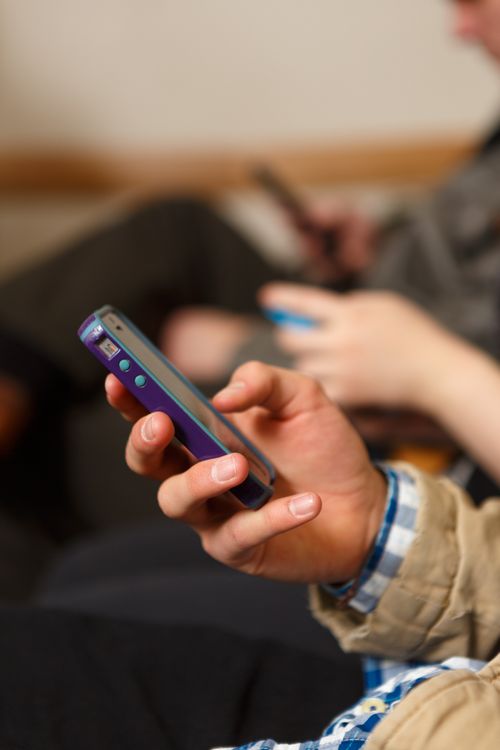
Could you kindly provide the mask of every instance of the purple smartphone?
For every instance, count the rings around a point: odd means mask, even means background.
[[[148,411],[164,411],[174,422],[176,437],[197,460],[215,458],[235,451],[243,454],[249,462],[250,471],[246,480],[230,492],[248,508],[258,508],[271,497],[275,473],[271,464],[249,440],[219,412],[215,409],[207,398],[121,313],[110,306],[105,306],[89,316],[79,328],[78,335],[90,352],[111,372],[115,375]]]

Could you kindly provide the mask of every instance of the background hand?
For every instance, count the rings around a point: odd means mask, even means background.
[[[315,328],[300,330],[289,327],[277,329],[276,335],[281,347],[295,358],[295,367],[317,379],[331,398],[346,407],[361,407],[370,406],[429,410],[436,381],[451,375],[455,352],[463,348],[464,344],[414,304],[396,294],[385,292],[358,292],[341,295],[307,286],[287,284],[271,284],[261,290],[259,296],[262,306],[280,308],[314,318],[319,323]]]
[[[255,330],[256,320],[250,316],[240,315],[215,308],[198,306],[183,307],[172,313],[165,321],[159,336],[159,347],[174,364],[189,378],[199,384],[223,383],[231,370],[231,364],[239,347]]]
[[[328,202],[318,203],[310,208],[307,213],[308,221],[304,224],[294,225],[302,238],[304,253],[310,262],[312,280],[321,281],[338,282],[361,273],[372,263],[376,253],[376,243],[377,227],[372,219],[343,202]]]

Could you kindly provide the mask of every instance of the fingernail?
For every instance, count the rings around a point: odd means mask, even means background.
[[[236,474],[236,465],[233,456],[227,456],[220,459],[212,465],[211,474],[214,481],[221,483],[227,482],[234,478]]]
[[[303,495],[299,495],[290,500],[288,504],[288,507],[292,515],[297,518],[303,518],[314,515],[316,508],[316,500],[314,496],[309,494],[305,494]]]
[[[154,440],[156,435],[154,427],[154,415],[150,415],[147,419],[142,425],[141,430],[141,436],[146,442],[150,442]]]
[[[228,395],[232,394],[236,391],[241,390],[246,387],[245,382],[241,381],[235,381],[230,383],[217,393],[217,397],[221,395]]]

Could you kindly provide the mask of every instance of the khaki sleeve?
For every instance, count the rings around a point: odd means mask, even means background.
[[[497,750],[500,736],[500,695],[498,688],[500,673],[500,661],[498,657],[478,674],[463,670],[452,671],[431,679],[415,688],[377,727],[366,743],[366,750],[471,750],[476,747],[485,750]]]
[[[373,654],[395,659],[419,658],[428,661],[440,661],[451,656],[467,656],[487,660],[495,652],[500,633],[500,499],[487,500],[478,510],[466,494],[449,480],[433,478],[410,467],[397,465],[415,478],[421,499],[417,520],[416,535],[395,579],[390,583],[375,610],[366,616],[348,608],[341,609],[335,599],[319,587],[311,587],[312,612],[338,639],[344,650]]]

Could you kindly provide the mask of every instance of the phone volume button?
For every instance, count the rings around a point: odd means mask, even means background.
[[[129,360],[127,359],[121,359],[119,363],[119,367],[122,372],[127,372],[130,370],[131,364]]]
[[[135,385],[140,388],[141,388],[145,387],[147,380],[145,376],[143,375],[137,375],[134,379]]]

